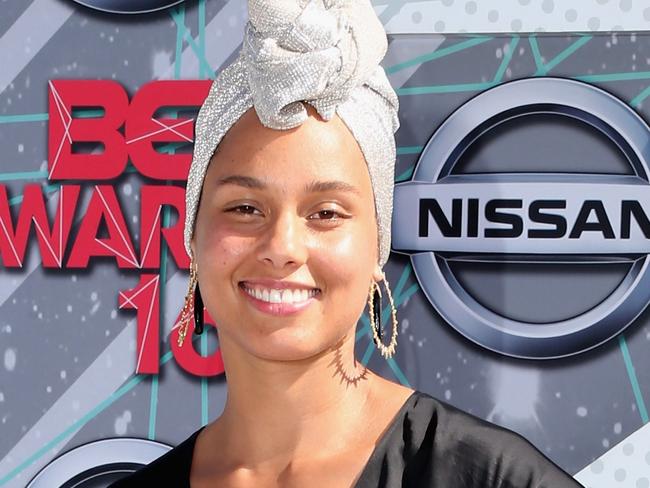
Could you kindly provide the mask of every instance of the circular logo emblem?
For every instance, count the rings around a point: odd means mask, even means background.
[[[185,0],[74,0],[75,2],[94,9],[112,13],[128,14],[143,13],[161,10],[180,3]]]
[[[456,110],[429,139],[418,161],[411,181],[394,186],[393,250],[410,254],[416,276],[426,296],[445,321],[467,338],[488,349],[514,357],[542,359],[573,355],[597,346],[623,330],[644,310],[650,299],[650,275],[647,268],[650,250],[650,189],[648,163],[650,156],[650,129],[630,107],[607,92],[579,81],[556,78],[535,78],[512,81],[483,92]]]
[[[71,488],[96,488],[105,487],[148,464],[169,451],[172,447],[153,441],[134,438],[115,438],[100,440],[83,445],[69,451],[60,456],[46,466],[33,478],[26,488],[48,488],[52,487]]]

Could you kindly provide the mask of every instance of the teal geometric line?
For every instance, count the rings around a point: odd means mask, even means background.
[[[400,88],[395,91],[399,96],[413,95],[434,94],[468,92],[482,91],[497,85],[493,80],[489,82],[467,83],[460,84],[438,85],[414,87]],[[650,70],[643,72],[623,72],[606,74],[588,75],[576,75],[569,78],[587,82],[607,82],[620,81],[641,80],[650,79]]]
[[[74,118],[99,118],[106,114],[104,109],[97,110],[93,109],[85,109],[81,108],[79,109],[73,109],[71,116]]]
[[[130,391],[142,381],[150,375],[146,374],[140,375],[136,374],[123,385],[99,404],[51,440],[2,478],[0,478],[0,486],[8,482],[20,472],[45,454],[56,445],[70,436],[76,430],[81,428],[87,423],[98,415],[120,398]],[[170,350],[165,353],[161,358],[159,362],[159,366],[163,365],[171,359],[174,353]],[[193,338],[194,341],[198,340]]]
[[[491,81],[489,82],[467,83],[460,84],[438,85],[414,87],[398,88],[395,92],[399,95],[417,95],[430,94],[453,93],[472,91],[481,91],[495,86],[495,82]]]
[[[543,69],[544,64],[539,48],[536,37],[531,35],[528,39],[536,66],[538,71]]]
[[[164,306],[166,298],[167,266],[168,248],[165,240],[161,238],[161,261],[159,274],[160,278],[159,282],[161,283],[159,290],[159,317],[160,323],[165,323],[166,317],[164,313],[165,308]],[[158,375],[154,375],[152,379],[152,386],[150,399],[149,422],[149,427],[148,438],[155,441],[156,431],[156,425],[158,401]],[[162,227],[165,228],[169,227],[171,216],[169,206],[164,206],[162,210]]]
[[[205,6],[205,0],[199,0],[198,5],[198,14],[199,36],[199,42],[200,54],[203,60],[205,58],[205,19],[206,15]],[[199,78],[204,79],[206,73],[204,74],[203,64],[199,64]]]
[[[403,297],[409,297],[414,293],[419,290],[419,284],[415,283],[410,287],[403,293]]]
[[[48,194],[53,192],[59,190],[60,186],[61,185],[55,184],[51,185],[46,185],[43,190],[45,194]],[[23,195],[19,195],[10,199],[9,200],[9,206],[13,206],[22,202],[23,200]]]
[[[648,413],[643,398],[635,372],[635,370],[623,333],[618,336],[620,347],[630,382],[632,387],[636,402],[643,424],[645,424],[649,422]]]
[[[517,45],[520,39],[519,36],[514,36],[510,42],[508,52],[504,55],[501,63],[493,79],[493,83],[500,83],[513,56]]]
[[[368,344],[366,349],[361,360],[361,363],[366,367],[376,347],[371,339]]]
[[[186,29],[184,23],[182,23],[178,14],[174,9],[170,9],[170,14],[178,27],[183,30],[184,34],[184,38],[189,44],[192,50],[195,54],[200,64],[207,73],[207,74],[210,79],[215,79],[214,71],[209,64],[205,58],[201,56],[201,52],[200,49],[192,36],[190,31]]]
[[[556,56],[542,67],[537,70],[534,76],[545,76],[548,72],[574,53],[592,39],[592,36],[581,36],[581,38],[574,42],[568,47],[562,51]]]
[[[399,367],[394,357],[386,359],[389,365],[394,374],[400,382],[401,384],[406,386],[411,387],[410,383],[402,371]]]
[[[14,172],[0,173],[0,182],[5,181],[32,180],[37,180],[49,177],[48,176],[48,171],[31,171],[29,172]],[[158,148],[158,152],[173,154],[177,148],[189,144],[186,142],[173,142]],[[133,173],[138,172],[137,168],[129,163],[125,169],[124,173]]]
[[[0,181],[30,180],[36,180],[48,177],[48,171],[29,171],[27,172],[18,172],[0,173]]]
[[[174,75],[175,80],[180,78],[182,61],[182,53],[183,39],[185,27],[185,7],[182,3],[178,8],[179,23],[176,24],[176,47],[175,52]],[[181,30],[180,26],[184,26]]]
[[[215,78],[214,70],[209,64],[205,58],[199,58],[199,64],[208,74],[208,78],[213,79]],[[197,49],[197,45],[189,30],[186,30],[184,38],[188,41],[193,51],[196,53]]]
[[[199,44],[201,55],[205,60],[205,0],[199,0],[198,22],[199,26]],[[201,385],[201,425],[204,426],[208,424],[208,381],[207,377],[201,377],[200,383]],[[201,353],[205,358],[208,354],[207,331],[205,331],[201,336]],[[199,67],[199,78],[203,79],[207,75],[213,74],[210,72],[205,73],[202,63]]]
[[[180,141],[176,142],[172,142],[164,145],[157,148],[157,151],[161,153],[169,153],[173,154],[179,148],[190,144],[189,142],[183,141]]]
[[[389,0],[391,1],[381,2],[387,4],[385,9],[378,16],[382,24],[384,25],[393,17],[398,13],[407,2],[407,0]],[[373,0],[373,4],[377,5],[379,3]]]
[[[25,172],[12,172],[0,173],[0,182],[26,180],[40,180],[48,177],[48,171],[29,171]],[[176,149],[187,144],[186,142],[172,142],[158,148],[158,152],[173,154]],[[124,172],[127,173],[131,173],[138,172],[137,168],[130,164],[128,164]],[[22,201],[22,198],[18,201]]]
[[[650,96],[650,86],[648,86],[635,97],[630,101],[630,105],[634,107],[635,108],[639,108],[642,102],[649,96]]]
[[[397,148],[397,155],[414,154],[418,154],[423,148],[423,146],[403,146]]]
[[[394,179],[396,183],[404,181],[411,178],[414,171],[415,165],[411,165],[411,166]]]
[[[36,113],[32,114],[8,115],[0,116],[0,123],[30,122],[48,121],[49,117],[48,113]],[[73,118],[94,118],[99,117],[104,114],[104,110],[75,109],[73,112]]]
[[[420,289],[420,285],[416,284],[418,283],[413,283],[412,285],[408,287],[404,293],[405,296],[410,297],[414,293]]]
[[[0,116],[0,123],[5,123],[28,122],[34,122],[47,121],[49,117],[47,113],[38,113],[34,114],[7,115]]]
[[[201,377],[201,426],[207,425],[208,421],[208,381],[207,377]],[[208,357],[208,351],[207,332],[205,329],[201,336],[201,353],[203,357]]]
[[[166,241],[162,238],[161,247],[161,260],[159,273],[161,285],[159,291],[159,323],[165,323],[165,291],[167,279],[167,255],[168,251]],[[156,436],[156,425],[158,401],[159,380],[157,375],[153,375],[150,395],[149,426],[148,439],[155,440]],[[182,34],[177,26],[176,33],[176,53],[174,70],[176,79],[180,76],[180,54],[182,46]],[[169,226],[170,215],[168,206],[163,206],[162,227],[164,228]],[[179,9],[184,20],[184,5],[180,5]],[[168,151],[172,154],[176,151],[174,147]]]
[[[45,121],[49,120],[49,113],[34,113],[32,114],[4,115],[0,116],[0,123],[37,122]],[[75,118],[89,118],[98,117],[104,114],[104,110],[74,109],[71,115]]]
[[[641,80],[650,79],[650,71],[645,71],[641,72],[630,72],[618,73],[602,74],[586,75],[574,76],[573,78],[583,81],[592,82],[601,82],[620,81]]]
[[[151,383],[150,402],[149,430],[148,435],[148,439],[155,440],[155,433],[157,412],[158,400],[158,390],[159,388],[158,375],[152,375]]]
[[[161,285],[159,291],[159,323],[166,324],[165,308],[167,273],[167,262],[168,248],[165,240],[161,238],[161,260],[159,273]],[[158,401],[159,380],[158,375],[153,375],[152,380],[152,386],[150,394],[149,427],[148,438],[155,441],[156,431],[156,425]],[[183,34],[177,24],[176,31],[176,44],[174,68],[174,76],[176,80],[180,77],[180,66],[181,68]],[[162,227],[165,228],[169,227],[170,221],[170,212],[168,206],[164,206],[162,210]],[[185,6],[181,4],[178,11],[183,20],[181,25],[184,25]],[[169,149],[169,154],[174,154],[177,146],[174,146]],[[178,112],[174,112],[172,116],[177,117]]]
[[[424,54],[403,62],[391,66],[385,69],[387,74],[392,74],[406,68],[443,57],[472,47],[489,41],[493,39],[492,37],[483,37],[466,40],[430,53]]]

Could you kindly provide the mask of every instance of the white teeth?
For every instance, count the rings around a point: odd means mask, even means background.
[[[292,296],[292,300],[293,302],[297,302],[304,301],[302,292],[307,290],[299,290],[297,289],[293,291]]]
[[[294,302],[293,293],[290,289],[286,289],[282,291],[281,295],[281,299],[282,303],[286,303],[291,304]]]
[[[285,303],[290,304],[303,302],[314,296],[318,291],[314,289],[309,290],[305,289],[296,289],[292,290],[288,289],[280,290],[276,289],[250,288],[244,285],[244,290],[250,295],[262,301],[273,303]]]

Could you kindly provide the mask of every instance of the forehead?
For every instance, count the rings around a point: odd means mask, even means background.
[[[359,146],[344,122],[337,115],[329,121],[323,121],[313,108],[305,104],[309,115],[306,121],[295,128],[286,130],[275,130],[262,125],[253,109],[248,110],[225,135],[211,161],[208,171],[210,179],[234,173],[255,176],[262,179],[281,182],[288,185],[293,181],[303,180],[334,179],[348,182],[362,189],[370,189],[370,179],[364,156]]]

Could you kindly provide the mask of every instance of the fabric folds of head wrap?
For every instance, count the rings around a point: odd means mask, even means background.
[[[193,156],[187,182],[186,198],[185,247],[191,256],[190,247],[203,181],[211,158],[225,133],[249,108],[254,107],[259,119],[264,126],[280,130],[291,129],[303,123],[309,116],[303,103],[309,103],[325,121],[338,114],[358,143],[367,163],[373,189],[378,227],[379,265],[383,266],[389,257],[395,159],[396,155],[394,133],[399,127],[397,97],[379,63],[386,52],[387,42],[385,31],[368,0],[248,0],[249,19],[246,25],[242,48],[236,60],[222,71],[213,82],[196,120]]]

